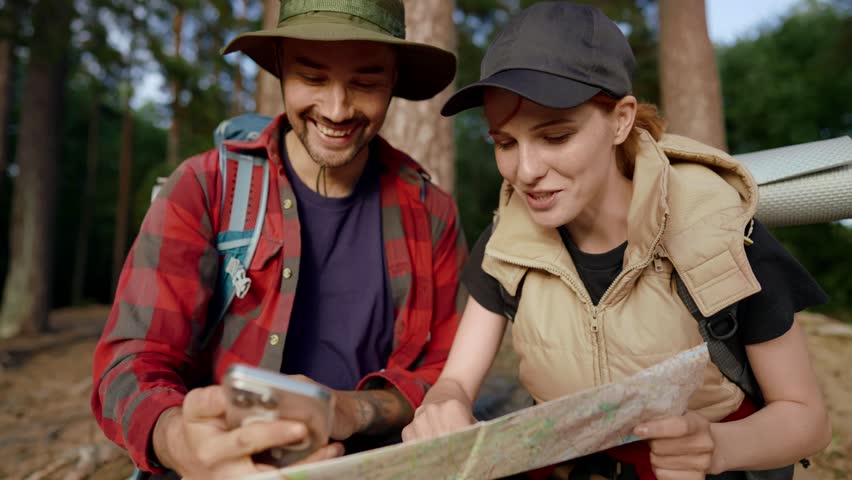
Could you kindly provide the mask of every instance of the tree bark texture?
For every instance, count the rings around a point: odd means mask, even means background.
[[[171,83],[172,97],[172,117],[167,140],[167,162],[173,167],[177,167],[181,160],[179,151],[180,141],[180,125],[181,115],[180,94],[182,89],[181,80],[178,78],[173,78]],[[184,14],[183,10],[179,8],[173,20],[174,52],[174,58],[178,61],[181,57],[181,53],[180,55]]]
[[[237,66],[233,77],[234,86],[231,95],[230,116],[236,116],[242,114],[244,109],[242,101],[243,93],[243,79],[242,72],[238,64]]]
[[[3,293],[0,315],[0,338],[13,336],[21,331],[32,334],[44,331],[48,328],[48,314],[51,302],[53,228],[57,185],[57,160],[61,128],[62,106],[73,3],[59,0],[41,0],[35,7],[33,14],[33,27],[35,32],[30,49],[30,60],[27,67],[21,109],[20,129],[16,151],[16,159],[21,172],[14,182],[14,192],[12,198],[10,232],[10,262]]]
[[[428,101],[414,102],[396,98],[392,102],[386,121],[381,133],[393,146],[406,152],[426,168],[432,177],[433,182],[450,192],[454,190],[454,141],[452,120],[441,116],[439,111],[454,89],[449,87]],[[407,39],[433,45],[454,51],[456,46],[455,27],[452,16],[454,5],[454,0],[405,0]]]
[[[11,37],[4,36],[0,36],[0,192],[2,192],[2,180],[5,175],[7,160],[7,154],[8,144],[7,139],[8,129],[10,98],[11,75],[13,62],[12,51],[13,41]]]
[[[11,102],[14,59],[13,51],[18,21],[18,11],[19,7],[16,1],[9,1],[4,12],[0,12],[0,194],[3,190],[3,182],[9,155],[8,133],[9,117]]]
[[[96,93],[92,103],[89,119],[87,142],[86,172],[84,190],[80,210],[80,220],[75,249],[74,265],[71,289],[71,298],[72,304],[79,304],[83,297],[83,288],[85,284],[87,262],[88,258],[88,242],[92,223],[97,183],[97,174],[101,99],[99,93]]]
[[[720,78],[714,50],[708,35],[705,0],[660,0],[658,7],[660,28],[660,61],[662,108],[668,123],[668,131],[690,137],[726,151],[726,144]]]
[[[284,107],[279,80],[274,76],[264,70],[259,69],[257,74],[255,98],[256,104],[256,112],[262,115],[271,116],[276,116],[284,111]],[[264,16],[263,25],[264,29],[271,29],[277,26],[280,9],[280,4],[279,0],[264,0]]]

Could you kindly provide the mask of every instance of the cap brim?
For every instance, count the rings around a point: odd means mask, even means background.
[[[372,30],[341,22],[326,21],[282,26],[277,28],[246,33],[236,37],[222,50],[223,54],[241,51],[250,57],[262,68],[278,77],[278,60],[273,43],[279,39],[288,38],[317,41],[373,41],[392,45],[397,52],[398,79],[393,95],[410,100],[422,100],[430,98],[442,91],[453,81],[456,71],[456,58],[453,53],[430,45],[408,41]]]
[[[513,69],[499,72],[463,88],[458,91],[446,102],[441,111],[442,116],[451,116],[468,109],[482,106],[484,90],[488,87],[494,87],[507,90],[538,104],[551,108],[573,108],[585,102],[601,91],[601,88],[590,85],[560,76],[534,70],[520,69]]]

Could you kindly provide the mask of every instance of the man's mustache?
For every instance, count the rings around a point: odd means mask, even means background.
[[[309,110],[303,113],[299,116],[305,121],[310,120],[330,127],[344,129],[351,126],[364,123],[368,123],[368,119],[363,113],[357,112],[350,118],[340,122],[333,121],[324,116],[318,114],[313,110]]]

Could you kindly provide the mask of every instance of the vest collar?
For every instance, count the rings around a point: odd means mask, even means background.
[[[604,304],[617,302],[627,294],[636,278],[655,257],[667,257],[675,266],[702,313],[707,316],[760,290],[743,249],[743,230],[756,211],[758,196],[756,183],[745,168],[725,153],[684,137],[666,134],[658,144],[646,131],[641,131],[633,181],[633,194],[628,214],[627,248],[625,255],[623,274],[602,300]],[[495,230],[486,248],[482,268],[499,281],[513,296],[527,268],[537,268],[558,275],[576,291],[585,302],[589,301],[569,254],[556,230],[538,226],[530,217],[522,199],[504,185]]]
[[[496,226],[484,254],[509,265],[498,266],[495,262],[485,262],[486,271],[503,283],[508,292],[514,295],[523,274],[528,268],[538,268],[560,276],[587,301],[588,297],[569,254],[557,230],[540,226],[533,221],[521,196],[514,194],[505,181],[501,192],[500,207],[495,220]],[[666,157],[647,132],[640,131],[642,146],[636,160],[633,182],[633,193],[628,214],[628,245],[625,253],[624,270],[629,270],[651,259],[664,231],[668,214],[667,182],[670,165]],[[488,269],[495,269],[495,275]]]

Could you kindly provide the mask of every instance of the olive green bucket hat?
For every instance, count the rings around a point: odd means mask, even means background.
[[[281,0],[278,28],[245,33],[234,38],[223,50],[223,54],[241,51],[250,57],[261,67],[274,75],[279,76],[276,44],[283,38],[290,38],[317,41],[338,41],[353,40],[378,42],[392,45],[397,53],[398,79],[393,95],[410,100],[421,100],[431,98],[449,85],[455,76],[456,68],[456,59],[453,53],[434,46],[405,40],[405,12],[402,0]]]

